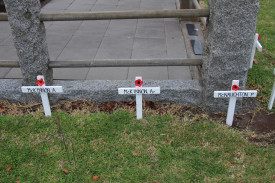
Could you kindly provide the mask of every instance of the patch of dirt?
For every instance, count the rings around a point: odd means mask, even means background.
[[[256,132],[259,133],[267,133],[274,132],[275,130],[275,113],[269,113],[265,111],[259,111],[255,114],[254,118],[251,123],[251,130]]]
[[[260,103],[255,100],[251,99],[249,100],[243,100],[243,106],[242,113],[236,114],[235,113],[234,118],[233,127],[237,129],[242,131],[247,132],[247,137],[250,141],[258,143],[259,142],[265,142],[269,144],[275,144],[275,113],[270,113],[264,110],[259,108]],[[199,107],[193,107],[181,105],[171,104],[161,104],[150,101],[143,100],[143,106],[144,116],[151,114],[160,114],[158,115],[169,114],[176,115],[182,118],[188,117],[186,118],[193,120],[198,121],[202,119],[209,119],[215,121],[222,121],[225,125],[226,117],[226,113],[210,113],[206,112],[203,108]],[[104,102],[106,103],[93,102],[86,100],[80,100],[76,101],[65,101],[51,106],[52,112],[59,111],[64,111],[70,114],[82,114],[102,112],[108,113],[112,113],[119,109],[124,109],[132,111],[135,111],[136,104],[135,101],[129,102]],[[10,115],[23,116],[38,111],[43,112],[42,104],[40,103],[23,104],[15,103],[11,103],[7,101],[0,101],[0,115],[8,114]],[[254,134],[251,137],[251,132]]]

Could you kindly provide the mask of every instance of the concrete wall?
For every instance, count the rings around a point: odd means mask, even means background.
[[[22,1],[14,0],[4,0],[11,28],[14,41],[14,44],[16,48],[22,73],[24,77],[23,85],[36,85],[36,76],[41,74],[45,76],[47,85],[48,84],[49,86],[52,82],[52,70],[48,68],[49,59],[48,48],[46,42],[46,37],[45,28],[43,22],[40,22],[40,0],[26,0]]]
[[[250,55],[252,50],[253,42],[256,26],[257,16],[259,9],[259,0],[240,0],[236,1],[228,0],[209,0],[210,16],[205,36],[204,55],[203,74],[202,74],[204,93],[204,104],[208,110],[226,110],[228,103],[228,99],[213,99],[213,91],[230,90],[232,80],[240,80],[240,89],[245,89],[249,64]]]

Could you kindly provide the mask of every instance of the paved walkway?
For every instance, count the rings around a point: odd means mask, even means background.
[[[186,50],[183,38],[180,24],[178,19],[160,19],[145,19],[123,20],[108,20],[86,21],[56,22],[45,22],[48,47],[51,60],[61,61],[76,60],[109,59],[148,58],[186,58]],[[54,69],[54,79],[85,80],[133,80],[135,76],[143,76],[144,79],[163,80],[173,80],[177,79],[186,80],[193,80],[189,67],[179,66],[175,67],[167,66],[165,67],[150,67],[92,68],[76,68]],[[66,12],[101,11],[136,10],[141,9],[176,9],[176,0],[51,0],[42,10],[42,12]],[[18,60],[15,49],[12,42],[11,32],[8,22],[0,22],[0,60]],[[0,68],[0,78],[23,78],[19,68]]]

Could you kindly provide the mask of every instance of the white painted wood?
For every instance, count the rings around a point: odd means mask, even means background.
[[[136,111],[137,119],[142,119],[142,94],[136,94]]]
[[[228,109],[226,123],[227,125],[232,126],[233,122],[234,115],[236,102],[237,97],[230,97],[230,99]],[[232,90],[233,85],[235,85],[239,86],[239,80],[234,80],[232,81],[231,92]]]
[[[273,107],[274,102],[275,98],[275,80],[273,86],[273,87],[270,99],[268,106],[268,108],[270,111]],[[275,75],[275,67],[274,70],[273,74]]]
[[[41,99],[42,99],[42,103],[45,115],[46,116],[51,116],[51,112],[50,105],[48,97],[48,93],[62,93],[63,91],[62,86],[46,86],[45,82],[42,86],[22,86],[21,89],[23,93],[40,93]],[[42,75],[38,75],[37,78],[37,80],[43,79],[44,83],[45,81],[44,76]]]
[[[63,90],[62,86],[41,86],[43,87],[37,86],[22,86],[21,88],[23,93],[62,93],[63,91]]]
[[[48,95],[47,93],[43,93],[39,94],[41,95],[42,102],[44,110],[45,116],[51,116],[51,111],[49,102]]]
[[[160,94],[160,87],[140,87],[136,88],[118,88],[118,94],[130,94],[128,95],[132,94],[134,95],[137,94]]]
[[[257,40],[256,45],[257,50],[260,52],[262,52],[262,46],[259,41],[260,40]]]
[[[160,94],[160,87],[141,87],[137,86],[134,88],[118,88],[118,94],[135,95],[136,95],[136,111],[137,119],[142,119],[142,95],[145,94]],[[140,76],[136,77],[135,76],[135,81],[139,79],[142,81],[142,77]]]
[[[234,114],[235,110],[236,100],[238,98],[234,97],[231,97],[229,101],[229,104],[227,114],[226,124],[230,126],[232,126],[233,122]]]
[[[239,98],[248,97],[256,97],[257,95],[257,91],[255,90],[243,90],[241,91],[214,91],[214,98],[226,98],[235,97]]]
[[[250,61],[250,68],[254,67],[253,66],[253,61],[255,56],[256,48],[261,52],[262,50],[262,46],[258,40],[258,38],[259,34],[257,32],[254,37],[254,40],[252,50]]]
[[[239,80],[233,80],[232,82],[231,91],[214,91],[214,98],[230,98],[229,103],[227,114],[226,124],[230,126],[232,126],[233,122],[235,109],[236,103],[237,98],[248,97],[256,97],[257,95],[257,91],[255,90],[250,90],[234,91],[233,89],[233,85],[237,85],[239,88]]]
[[[141,119],[142,119],[142,93],[140,94],[136,94],[136,116],[138,120]],[[141,76],[136,76],[135,79],[135,81],[141,79],[139,80],[143,81]],[[136,86],[136,89],[138,89],[142,87]]]

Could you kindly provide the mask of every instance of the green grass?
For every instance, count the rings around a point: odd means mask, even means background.
[[[260,3],[260,12],[259,10],[256,32],[260,34],[262,38],[261,38],[260,42],[263,47],[263,52],[256,51],[255,59],[260,63],[254,64],[252,69],[249,72],[248,79],[247,83],[249,88],[258,90],[258,98],[266,107],[270,98],[272,88],[274,81],[273,71],[275,64],[275,1],[269,0],[261,0]]]
[[[240,132],[216,122],[212,122],[202,118],[200,123],[189,118],[181,119],[176,116],[165,115],[161,116],[149,115],[143,120],[136,120],[134,113],[120,110],[112,114],[95,113],[84,115],[72,115],[62,112],[54,113],[53,117],[45,118],[42,114],[36,113],[23,117],[0,116],[0,182],[31,182],[33,178],[44,139],[48,133],[56,133],[56,117],[59,116],[64,134],[73,139],[75,152],[77,160],[78,175],[81,182],[90,182],[94,175],[100,176],[99,182],[229,182],[273,182],[275,173],[274,146],[270,145],[262,148],[248,142]],[[65,150],[62,148],[60,139],[52,139],[46,145],[41,162],[40,170],[37,177],[40,182],[71,182],[75,180],[74,165],[67,162]],[[6,169],[11,163],[15,166],[7,173]],[[68,140],[70,157],[72,159],[72,149]],[[71,173],[67,175],[61,171],[66,169]]]

